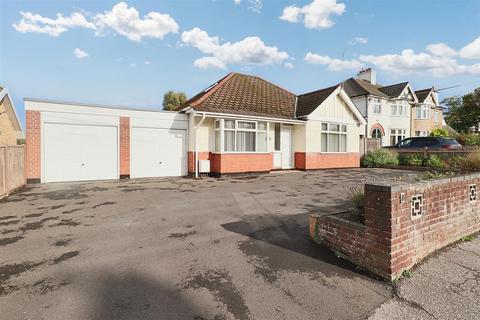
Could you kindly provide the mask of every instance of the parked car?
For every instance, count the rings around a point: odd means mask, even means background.
[[[454,149],[458,149],[462,148],[462,145],[452,138],[436,137],[411,137],[402,140],[395,145],[395,148],[423,148],[432,149],[439,148]]]

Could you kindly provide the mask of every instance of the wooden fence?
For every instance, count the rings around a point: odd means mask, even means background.
[[[0,198],[6,195],[12,191],[22,186],[26,183],[25,166],[25,150],[24,146],[0,146]]]

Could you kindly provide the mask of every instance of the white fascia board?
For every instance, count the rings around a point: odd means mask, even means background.
[[[276,118],[257,116],[242,115],[222,113],[209,112],[197,111],[193,109],[192,108],[193,112],[197,115],[201,115],[205,114],[205,116],[210,117],[217,117],[229,119],[244,119],[261,121],[265,121],[281,123],[285,123],[298,124],[305,125],[305,121],[299,120]]]
[[[11,98],[11,97],[7,89],[8,88],[3,88],[3,89],[0,93],[0,101],[6,96],[9,100],[11,105],[17,122],[20,128],[22,134],[22,138],[25,138],[24,131],[23,127],[19,119],[18,114],[15,107],[14,102]]]
[[[81,104],[55,101],[43,100],[39,100],[26,98],[24,99],[25,105],[25,110],[33,110],[43,112],[72,113],[96,115],[103,115],[156,119],[174,119],[180,121],[188,121],[188,116],[175,111],[152,110],[146,109],[136,109],[98,105],[86,104]]]

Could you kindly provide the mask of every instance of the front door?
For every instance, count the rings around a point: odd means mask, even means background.
[[[282,156],[281,161],[282,169],[289,169],[293,168],[292,145],[292,126],[284,125],[281,126],[280,141],[280,147]]]

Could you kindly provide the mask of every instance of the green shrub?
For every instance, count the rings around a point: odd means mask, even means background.
[[[450,135],[449,131],[445,129],[441,128],[436,128],[432,130],[430,134],[431,137],[449,137]]]
[[[445,162],[439,157],[436,155],[434,154],[429,156],[425,159],[424,160],[424,165],[429,167],[433,167],[440,168],[445,166]]]
[[[400,164],[410,166],[422,166],[422,165],[424,161],[424,157],[420,155],[414,154],[410,154],[412,155],[404,156],[400,157]]]
[[[453,156],[455,157],[451,157],[447,160],[446,165],[447,166],[453,170],[460,170],[464,161],[465,161],[465,157],[459,156]]]
[[[397,156],[390,151],[386,149],[378,149],[373,151],[369,151],[367,154],[362,157],[361,162],[362,167],[370,167],[368,168],[377,167],[381,167],[387,165],[398,165],[398,160]]]
[[[426,171],[422,173],[422,175],[417,179],[420,180],[429,180],[442,178],[451,176],[455,175],[455,173],[450,171],[446,172],[430,171]]]
[[[467,134],[461,134],[454,138],[462,145],[480,146],[480,135],[478,134],[469,133]]]

